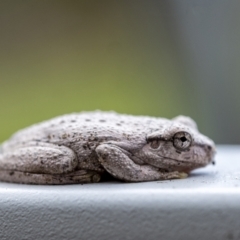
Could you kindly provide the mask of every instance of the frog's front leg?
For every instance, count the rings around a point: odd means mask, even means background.
[[[128,155],[130,155],[124,150],[112,144],[105,143],[100,145],[96,148],[97,155],[98,153],[99,160],[102,165],[110,174],[119,179],[130,182],[152,181],[157,180],[173,179],[178,178],[182,178],[186,177],[186,174],[175,171],[173,172],[162,172],[158,169],[152,166],[148,165],[139,165],[133,162]]]

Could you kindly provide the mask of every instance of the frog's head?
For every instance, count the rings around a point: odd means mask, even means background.
[[[146,163],[159,168],[164,169],[171,171],[181,171],[188,172],[196,168],[203,167],[210,163],[214,163],[213,158],[215,154],[215,146],[213,141],[207,137],[198,132],[197,126],[193,120],[187,117],[179,116],[171,121],[165,126],[160,130],[155,131],[147,135],[146,138],[147,144],[144,145],[141,151],[141,159]]]

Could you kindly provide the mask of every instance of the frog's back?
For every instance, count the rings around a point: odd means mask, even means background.
[[[4,143],[5,147],[13,147],[16,145],[33,141],[46,142],[51,142],[57,144],[62,144],[67,141],[80,141],[90,136],[116,137],[121,135],[121,137],[127,135],[129,136],[134,135],[142,135],[154,129],[159,128],[164,122],[169,121],[166,119],[141,116],[135,116],[110,112],[95,111],[93,112],[88,112],[74,113],[61,116],[31,126],[15,133],[9,140]]]

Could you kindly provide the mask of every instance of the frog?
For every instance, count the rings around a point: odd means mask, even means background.
[[[122,114],[111,111],[105,111],[96,110],[62,115],[33,125],[18,131],[0,145],[0,180],[6,182],[32,184],[62,184],[95,183],[106,180],[106,176],[122,182],[138,182],[155,181],[186,178],[192,170],[214,164],[215,146],[214,141],[199,132],[196,122],[189,117],[181,115],[171,119],[156,117]]]

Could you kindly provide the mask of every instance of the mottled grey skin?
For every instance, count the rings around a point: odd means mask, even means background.
[[[59,184],[93,182],[98,182],[103,174],[107,173],[118,179],[131,182],[151,181],[186,177],[188,172],[199,167],[203,167],[212,162],[215,151],[215,147],[213,141],[198,132],[195,122],[188,117],[180,116],[171,120],[160,118],[119,114],[112,112],[95,111],[70,114],[58,117],[29,127],[19,131],[8,140],[2,144],[0,155],[0,180],[12,182],[39,184]]]

